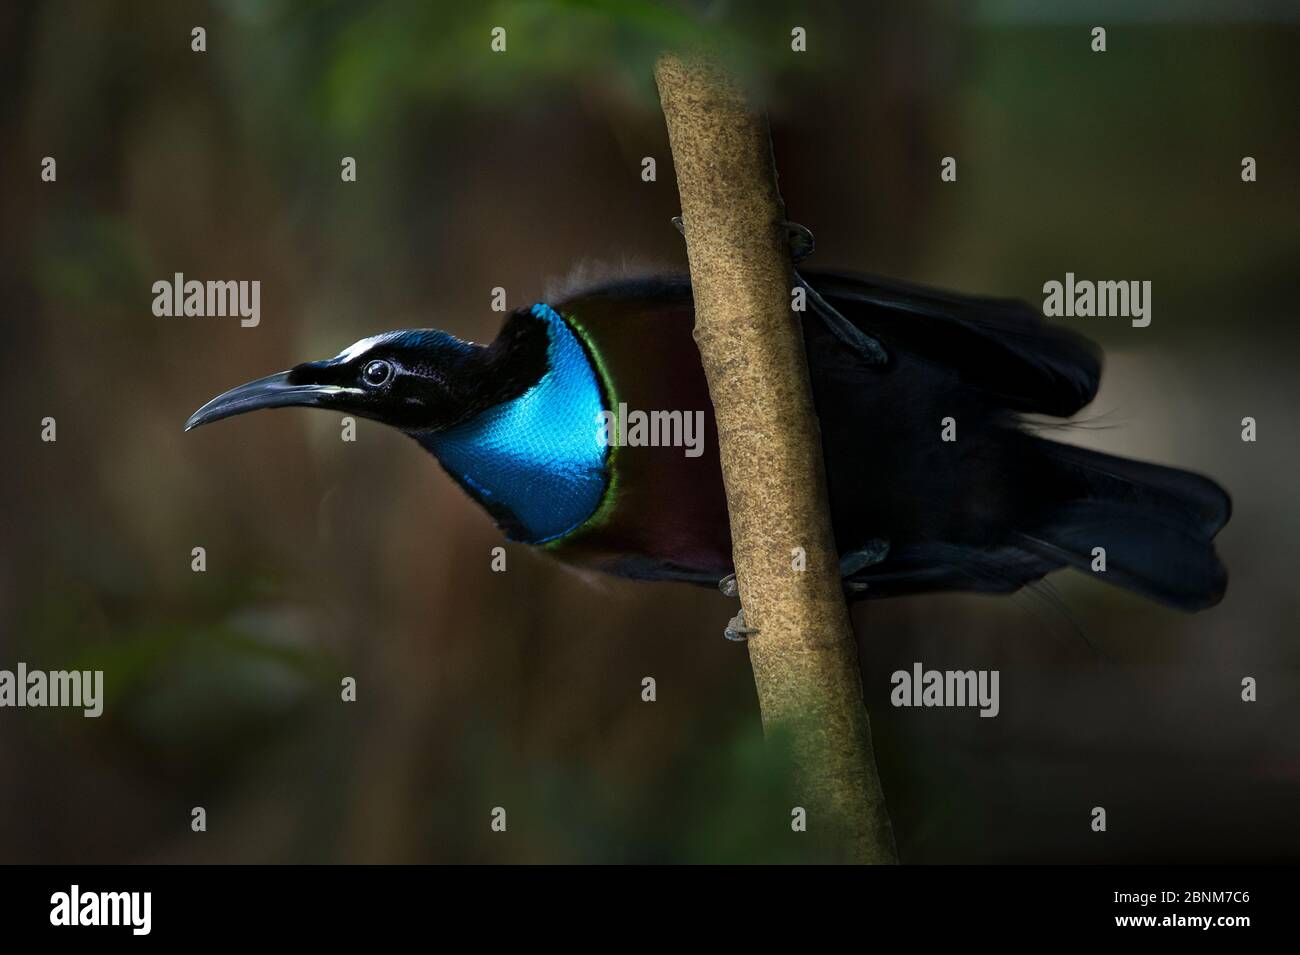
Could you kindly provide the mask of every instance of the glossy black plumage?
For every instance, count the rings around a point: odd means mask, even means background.
[[[864,597],[944,590],[1010,592],[1064,565],[1091,571],[1094,547],[1105,547],[1107,570],[1096,576],[1187,611],[1209,606],[1221,599],[1227,578],[1210,541],[1230,516],[1229,498],[1215,483],[1194,474],[1065,446],[1024,431],[1019,413],[1067,416],[1084,407],[1097,393],[1101,364],[1098,348],[1071,331],[1047,323],[1024,303],[966,296],[860,276],[810,272],[804,276],[844,317],[886,346],[889,361],[873,367],[829,331],[813,309],[802,320],[826,463],[833,522],[840,553],[856,550],[875,537],[890,539],[887,559],[854,574]],[[729,571],[729,537],[715,448],[695,464],[664,455],[626,455],[618,464],[623,493],[608,521],[556,547],[557,555],[628,576],[708,582]],[[631,407],[707,407],[703,376],[690,334],[693,322],[689,283],[682,277],[623,280],[577,293],[554,304],[562,314],[575,316]],[[942,420],[955,419],[957,441],[941,441]]]

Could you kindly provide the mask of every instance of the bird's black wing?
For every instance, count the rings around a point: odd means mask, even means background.
[[[1010,410],[1067,417],[1089,403],[1097,392],[1101,368],[1100,349],[1073,331],[1047,324],[1035,307],[1021,301],[963,295],[897,281],[846,273],[802,270],[803,277],[852,324],[889,347],[901,347],[920,360],[937,363],[958,374],[964,384],[990,396],[995,404]]]

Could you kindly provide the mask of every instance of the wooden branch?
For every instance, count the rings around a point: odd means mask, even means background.
[[[807,802],[809,828],[833,829],[849,862],[897,862],[894,842],[875,765],[851,625],[842,588],[829,516],[821,445],[799,319],[791,310],[793,276],[767,121],[749,103],[738,83],[710,61],[666,55],[656,65],[655,73],[677,173],[695,304],[695,333],[716,414],[738,584],[748,626],[759,628],[747,643],[766,734],[778,728],[791,734],[797,780]],[[796,547],[806,553],[806,570],[795,570]]]

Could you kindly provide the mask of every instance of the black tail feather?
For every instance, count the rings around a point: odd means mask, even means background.
[[[1020,533],[1026,548],[1187,612],[1217,605],[1226,590],[1227,576],[1211,542],[1231,513],[1230,497],[1217,484],[1196,474],[1041,440],[1040,445],[1061,473],[1061,485],[1069,489],[1070,498],[1054,508],[1046,526]],[[1094,549],[1104,548],[1105,571],[1092,569],[1101,565]]]
[[[1217,484],[1196,474],[1063,445],[1026,432],[1015,413],[1033,412],[1066,418],[1096,396],[1102,360],[1097,347],[1070,329],[1045,321],[1036,308],[1021,302],[964,295],[860,275],[808,272],[804,276],[855,328],[881,342],[890,358],[885,368],[847,358],[840,334],[829,336],[811,319],[806,333],[824,439],[838,536],[851,548],[873,535],[889,535],[893,546],[888,559],[855,575],[866,597],[943,590],[1010,593],[1067,564],[1176,608],[1198,610],[1220,602],[1227,578],[1211,541],[1231,515],[1230,499]],[[962,443],[949,451],[940,450],[934,428],[948,413],[961,419]],[[857,450],[857,441],[874,454],[887,447],[893,464],[887,481],[868,481],[874,462]]]

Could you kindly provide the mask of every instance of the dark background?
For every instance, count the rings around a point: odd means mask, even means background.
[[[356,444],[341,443],[337,417],[299,410],[257,415],[182,435],[185,417],[219,391],[390,328],[434,326],[481,342],[496,332],[489,289],[505,286],[511,307],[533,301],[582,262],[684,269],[671,159],[649,72],[653,51],[707,33],[725,45],[768,104],[787,209],[818,234],[816,263],[1040,302],[1048,279],[1151,279],[1154,311],[1149,329],[1118,319],[1064,319],[1105,344],[1102,394],[1063,439],[1210,473],[1234,495],[1235,516],[1218,541],[1232,581],[1220,607],[1188,617],[1066,571],[1014,599],[945,595],[858,605],[855,614],[881,772],[904,861],[1268,861],[1300,859],[1300,650],[1296,295],[1300,221],[1300,39],[1294,3],[838,5],[571,3],[49,3],[0,6],[0,328],[3,530],[0,534],[0,668],[104,668],[107,711],[94,721],[73,710],[0,710],[0,861],[745,861],[819,858],[818,834],[792,835],[779,746],[763,747],[746,652],[720,636],[734,603],[704,589],[583,579],[514,544],[506,575],[488,570],[498,533],[422,451],[398,434],[362,420]],[[919,659],[928,667],[1001,669],[1002,714],[890,708],[888,674]],[[262,321],[153,317],[151,284],[178,271],[199,279],[261,279]],[[792,25],[808,27],[809,52],[789,52]],[[508,28],[508,53],[488,52],[493,25]],[[1091,26],[1108,27],[1108,53],[1090,52]],[[939,181],[940,157],[958,157],[958,182]],[[509,833],[489,832],[489,811],[507,807]],[[340,157],[357,157],[358,182],[340,182]],[[43,416],[58,418],[58,443],[38,440]],[[1110,831],[1091,833],[1089,811],[1105,805]],[[190,549],[207,547],[208,572],[190,573]],[[1259,680],[1259,702],[1240,702],[1242,677]],[[339,702],[342,677],[358,679],[358,702]],[[44,155],[58,159],[58,183],[39,181]],[[207,27],[208,53],[189,50],[194,25]],[[641,182],[641,157],[657,157],[658,182]],[[1244,155],[1258,159],[1259,182],[1240,181]],[[194,805],[208,809],[208,832],[190,832]],[[1259,420],[1258,443],[1240,441],[1245,415]],[[645,675],[658,679],[658,703],[640,702]]]

